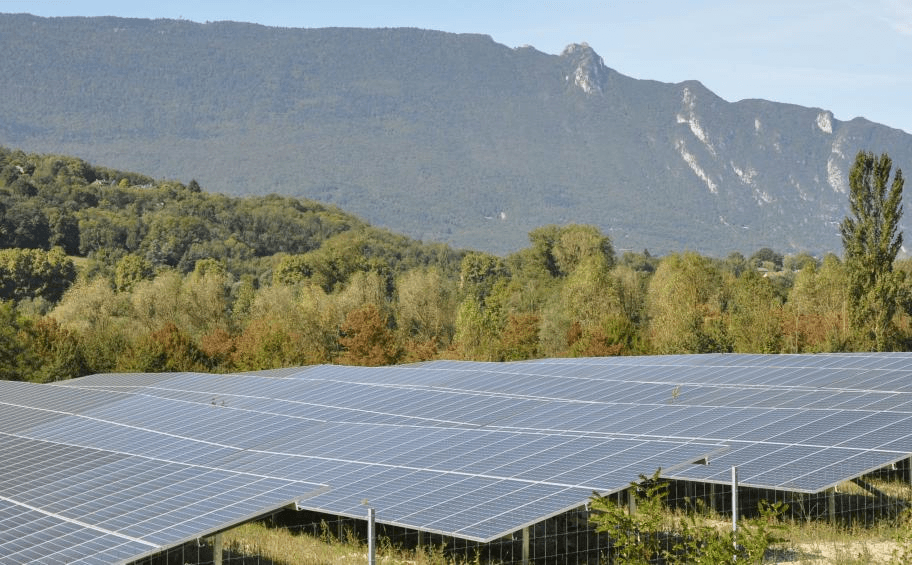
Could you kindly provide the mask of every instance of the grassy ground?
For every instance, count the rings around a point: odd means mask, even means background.
[[[352,539],[338,540],[326,535],[317,537],[306,534],[296,534],[284,528],[274,528],[258,523],[248,523],[226,532],[223,537],[223,542],[232,555],[259,556],[267,561],[259,561],[260,565],[333,565],[362,564],[366,562],[367,548],[364,544]],[[422,551],[408,551],[395,549],[380,541],[377,553],[377,563],[384,565],[442,565],[453,563],[445,558],[441,548],[426,548]]]
[[[912,562],[912,515],[908,509],[905,513],[890,519],[881,519],[867,524],[856,521],[833,524],[823,521],[806,521],[794,523],[787,531],[787,541],[782,545],[792,551],[792,559],[780,562],[813,565],[829,564],[840,565],[854,565],[891,563],[902,564]],[[879,491],[895,500],[904,501],[908,506],[912,500],[912,487],[899,481],[889,481],[873,479],[868,482]],[[846,495],[871,495],[865,489],[853,483],[843,483],[837,487],[839,492]]]
[[[873,532],[846,531],[826,524],[797,524],[789,530],[789,538],[769,554],[768,562],[786,565],[849,565],[907,563],[901,558],[903,546],[895,541],[900,534],[910,535],[908,531],[902,531],[895,527],[882,527]],[[225,541],[233,556],[259,556],[258,565],[342,565],[366,562],[366,546],[355,542],[327,541],[308,535],[296,535],[284,529],[271,528],[261,524],[250,523],[225,533]],[[377,563],[389,565],[443,565],[455,562],[446,558],[438,547],[419,552],[398,550],[388,547],[380,547],[377,554]]]

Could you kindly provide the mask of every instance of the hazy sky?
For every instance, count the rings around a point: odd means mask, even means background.
[[[288,27],[411,27],[491,35],[495,41],[509,46],[530,45],[546,53],[559,54],[568,43],[588,42],[603,58],[606,65],[632,77],[674,82],[696,78],[727,101],[758,98],[828,109],[841,121],[860,116],[912,133],[912,0],[601,0],[563,0],[559,2],[529,0],[387,1],[349,0],[248,0],[130,2],[125,0],[0,0],[0,12],[15,13],[24,12],[42,16],[91,16],[108,15],[149,18],[181,18],[199,22],[229,20]]]

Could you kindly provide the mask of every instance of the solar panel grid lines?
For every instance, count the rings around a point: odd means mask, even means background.
[[[43,412],[64,415],[76,413],[85,408],[108,402],[118,394],[99,391],[84,391],[80,390],[74,394],[66,389],[55,391],[53,386],[47,386],[48,390],[34,391],[27,387],[29,383],[21,383],[14,381],[0,381],[0,405],[22,408],[39,409]],[[73,396],[72,402],[67,402],[66,397],[69,394]]]
[[[843,416],[834,416],[819,420],[808,426],[805,432],[807,436],[799,438],[791,438],[795,441],[800,441],[812,444],[818,444],[838,446],[859,436],[859,429],[869,431],[875,431],[883,427],[882,420],[876,412],[854,411]],[[771,438],[772,442],[778,438]]]
[[[199,482],[199,476],[195,473],[181,475],[185,481],[169,480],[168,473],[159,473],[154,478],[140,477],[138,482],[134,481],[134,488],[142,488],[137,492],[122,491],[122,496],[111,496],[109,500],[99,499],[86,500],[84,504],[75,506],[65,506],[59,516],[70,520],[90,518],[103,521],[93,527],[113,530],[125,524],[139,529],[132,532],[119,528],[116,533],[122,536],[151,534],[165,526],[172,528],[174,524],[181,524],[180,515],[188,511],[187,502],[193,502],[194,496],[187,494],[185,488],[190,481]],[[245,478],[227,492],[229,499],[232,491],[236,494],[245,489],[252,489],[252,494],[259,498],[263,497],[263,491],[276,490],[259,488]],[[168,497],[160,497],[159,501],[151,505],[136,504],[133,499],[156,494],[155,491],[170,493]],[[230,507],[240,510],[247,496],[243,496]],[[198,521],[200,512],[191,512],[187,518]],[[222,488],[217,494],[219,498],[226,497],[226,489]],[[220,508],[225,505],[216,501],[209,505],[216,508]],[[129,519],[130,515],[146,517],[143,519]],[[43,548],[47,551],[54,548],[45,543]],[[7,555],[6,549],[1,549],[0,555]],[[213,486],[211,480],[206,488],[211,490]],[[291,498],[291,494],[285,493],[282,498]],[[301,494],[301,489],[297,486],[294,492]],[[229,516],[237,519],[237,511]],[[216,513],[210,508],[207,513],[212,514]],[[254,508],[260,508],[262,504],[256,504]],[[135,473],[131,473],[131,477],[137,478]],[[280,481],[284,486],[288,481]],[[245,515],[250,513],[249,507]],[[156,471],[162,470],[157,466]]]
[[[161,476],[161,466],[152,467],[147,460],[135,458],[124,458],[86,471],[80,474],[74,474],[72,479],[60,481],[46,498],[36,497],[32,501],[53,512],[64,513],[74,512],[78,508],[86,509],[89,504],[99,508],[105,504],[105,497],[114,491],[126,494],[132,488]]]
[[[483,514],[477,511],[481,505],[458,511],[453,515],[452,520],[457,532],[467,536],[473,533],[480,534],[481,541],[490,541],[497,538],[490,537],[490,532],[498,530],[485,526],[487,522],[493,522],[497,519],[503,517],[513,521],[522,520],[520,528],[580,506],[579,502],[584,493],[577,489],[563,489],[558,491],[529,493],[524,504],[517,506],[515,502],[504,505],[498,504],[501,499],[495,499],[492,507],[486,508]],[[439,528],[440,520],[436,522],[429,522],[425,527],[432,528]]]
[[[491,475],[502,473],[505,465],[512,464],[528,465],[536,458],[546,457],[548,452],[559,446],[569,444],[574,438],[566,436],[546,435],[533,436],[529,435],[523,435],[521,440],[511,439],[500,444],[493,444],[490,449],[486,448],[479,449],[462,457],[450,459],[453,463],[453,470],[461,472],[487,474]]]
[[[128,541],[154,547],[154,544],[145,541],[119,532],[107,530],[100,526],[88,523],[69,517],[53,514],[19,501],[12,500],[0,494],[0,502],[9,504],[29,510],[32,520],[41,520],[49,524],[59,525],[68,524],[72,532],[78,529],[87,529],[117,537],[124,541]],[[37,530],[36,533],[40,533],[42,529],[33,529],[15,525],[11,521],[10,526],[4,538],[7,542],[0,544],[0,550],[6,545],[16,540],[24,546],[26,542],[21,539],[21,534],[34,535],[25,533],[31,530]],[[7,555],[3,552],[0,556],[5,559]],[[17,514],[17,518],[22,516]]]
[[[733,410],[728,410],[726,415],[706,423],[695,431],[676,425],[676,422],[670,422],[666,425],[656,429],[651,433],[669,437],[676,437],[681,434],[698,437],[714,437],[731,439],[759,425],[765,425],[774,417],[784,418],[788,411],[782,411],[778,412],[768,408],[738,408]]]
[[[545,441],[560,441],[551,439],[538,438],[530,435],[523,435],[507,432],[486,430],[477,432],[469,432],[453,440],[448,439],[438,442],[429,444],[433,449],[420,449],[416,451],[393,456],[385,461],[388,464],[422,468],[438,468],[446,470],[455,470],[472,463],[485,459],[499,451],[503,452],[514,448],[519,445],[527,444],[538,440]]]
[[[81,451],[73,450],[68,453],[66,461],[57,463],[48,467],[42,472],[35,472],[27,477],[4,477],[8,485],[3,491],[37,502],[46,497],[52,502],[58,500],[59,495],[57,483],[67,485],[71,483],[71,477],[79,475],[84,472],[93,472],[103,467],[108,463],[121,461],[119,457],[87,450]]]
[[[155,443],[151,445],[137,444],[129,438],[124,439],[117,434],[113,434],[117,441],[113,446],[104,441],[98,442],[99,436],[95,436],[95,442],[89,441],[92,437],[84,440],[71,440],[75,443],[65,444],[53,439],[39,438],[44,445],[43,449],[54,452],[53,457],[45,457],[37,461],[34,465],[48,468],[48,464],[54,460],[59,460],[59,466],[64,469],[67,465],[68,450],[92,449],[93,453],[108,452],[139,457],[160,463],[175,462],[173,452],[175,448],[174,439],[182,439],[186,438],[159,439],[159,442],[166,442],[162,447]],[[205,462],[180,461],[182,465],[204,470],[212,468]],[[257,473],[248,471],[247,475],[254,476],[261,476]],[[42,449],[33,449],[32,453],[40,453]],[[100,447],[92,443],[108,444]],[[220,450],[215,452],[217,455],[224,452]],[[185,440],[192,444],[193,440]],[[21,466],[17,470],[24,470]],[[176,455],[180,457],[180,452]],[[131,439],[136,440],[135,436]],[[187,454],[186,450],[182,453]]]
[[[855,449],[865,449],[870,448],[883,451],[890,451],[905,452],[912,449],[912,441],[907,440],[904,445],[900,443],[892,446],[888,445],[901,440],[903,437],[912,438],[912,419],[907,418],[887,424],[871,431],[859,433],[837,444],[837,446]]]
[[[472,437],[467,430],[458,428],[438,428],[426,432],[427,441],[423,443],[413,442],[408,442],[406,437],[398,437],[393,441],[378,445],[374,444],[372,450],[369,445],[363,452],[359,452],[358,457],[372,457],[374,462],[380,464],[389,464],[395,460],[410,461],[415,457],[431,456],[435,453],[451,449],[456,449],[460,437],[468,438]],[[435,446],[435,451],[431,450],[430,446]]]
[[[424,528],[435,528],[435,524],[439,521],[441,514],[448,514],[446,529],[458,530],[482,521],[489,516],[489,509],[496,507],[501,503],[501,498],[509,495],[504,493],[510,493],[514,491],[504,490],[503,485],[496,483],[486,483],[479,481],[466,481],[472,484],[467,484],[462,493],[448,493],[446,499],[434,503],[433,508],[406,514],[400,519],[404,522],[421,524]],[[422,504],[427,508],[429,504]]]
[[[50,490],[37,483],[19,485],[43,504],[52,505],[54,487],[74,509],[113,523],[135,521],[138,534],[162,527],[160,515],[143,519],[90,476],[97,471],[120,477],[114,484],[135,496],[144,488],[157,495],[149,506],[164,517],[187,500],[208,493],[181,473],[211,478],[211,488],[228,487],[240,476],[249,487],[280,481],[271,492],[294,497],[301,487],[287,481],[334,485],[305,504],[318,510],[361,517],[363,498],[379,501],[378,516],[393,523],[481,540],[515,530],[527,518],[531,521],[584,503],[591,489],[623,489],[638,475],[662,467],[670,477],[726,482],[726,464],[744,459],[744,475],[772,487],[812,490],[829,481],[814,474],[815,466],[844,477],[858,475],[871,465],[900,460],[912,439],[906,429],[905,394],[891,389],[899,376],[909,376],[910,356],[864,357],[876,360],[878,369],[856,357],[707,356],[533,361],[507,364],[444,362],[376,369],[324,366],[226,376],[195,374],[126,378],[135,387],[114,394],[99,387],[117,387],[117,376],[97,376],[59,386],[99,396],[83,396],[85,418],[63,414],[17,429],[18,434],[54,440],[54,450],[90,447],[114,451],[94,469],[85,458],[77,475],[93,496],[78,492],[62,473],[54,476]],[[251,487],[232,491],[243,500],[198,509],[204,519],[189,513],[170,537],[159,531],[164,541],[276,502]],[[148,464],[167,467],[171,472],[156,476],[118,458],[136,456],[132,445],[143,445]],[[42,392],[31,399],[32,405],[60,401]],[[707,466],[686,465],[708,454],[713,463]],[[0,455],[12,448],[0,434]],[[759,437],[751,442],[734,440],[752,432]],[[141,479],[138,484],[128,483],[130,474]],[[5,414],[0,404],[0,433]],[[0,478],[6,467],[0,456]],[[119,437],[126,424],[128,438]],[[859,370],[846,367],[848,358]]]
[[[4,430],[10,432],[14,432],[23,429],[27,429],[34,426],[55,420],[65,415],[55,411],[37,410],[27,407],[8,404],[0,402],[2,409],[0,409],[0,430]]]
[[[835,354],[819,355],[781,355],[777,356],[729,355],[690,355],[691,363],[684,363],[676,356],[658,356],[646,358],[646,363],[651,366],[667,366],[708,368],[725,367],[738,370],[753,371],[766,367],[780,370],[801,371],[814,375],[816,369],[824,369],[828,366],[838,366],[844,369],[846,364],[857,363],[867,371],[901,368],[908,372],[909,357],[854,356],[864,359],[856,362],[849,356]],[[580,362],[592,365],[628,365],[624,360],[604,358],[609,360],[595,359],[581,359]],[[738,375],[736,371],[729,370],[727,374]],[[555,360],[545,360],[544,363],[554,364]],[[556,360],[557,364],[563,360]]]
[[[757,441],[775,441],[773,438],[782,436],[780,442],[791,443],[790,437],[802,437],[800,430],[808,429],[813,423],[831,418],[840,413],[824,410],[797,410],[780,419],[772,420],[765,425],[758,426],[730,439]]]
[[[893,454],[867,450],[851,452],[837,448],[827,448],[819,453],[828,456],[815,464],[812,472],[808,466],[805,473],[783,475],[779,484],[780,488],[810,493],[823,491],[845,481],[846,471],[850,469],[853,476],[861,476],[894,463],[909,456],[898,458]]]
[[[249,412],[249,417],[251,421],[250,427],[261,426],[260,418],[267,418],[270,416],[292,416],[296,418],[313,422],[320,421],[310,417],[304,417],[299,413],[306,412],[309,416],[313,416],[313,412],[307,410],[315,405],[301,402],[266,398],[258,399],[258,401],[269,403],[273,408],[277,404],[283,405],[290,402],[294,402],[293,410],[275,410],[277,411],[257,409],[256,406],[249,406],[242,402],[238,402],[238,398],[247,399],[253,397],[228,397],[227,404],[215,404],[220,408],[230,408],[236,410],[243,410]],[[335,410],[335,408],[327,405],[325,408]],[[219,413],[213,413],[213,416],[217,417]]]
[[[695,408],[676,407],[679,412],[669,412],[664,419],[661,419],[650,426],[648,433],[653,436],[664,437],[678,436],[683,437],[712,437],[705,430],[710,423],[720,419],[727,419],[732,412],[730,409],[706,407]]]

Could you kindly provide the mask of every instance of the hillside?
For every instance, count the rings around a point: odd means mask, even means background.
[[[158,177],[196,178],[205,190],[234,194],[284,194],[334,204],[371,222],[420,239],[504,253],[526,246],[528,231],[545,224],[574,222],[598,225],[614,239],[617,248],[658,253],[687,249],[722,256],[735,249],[748,253],[765,246],[783,251],[840,251],[837,224],[846,212],[848,168],[858,149],[890,153],[897,167],[912,167],[912,135],[861,119],[841,123],[825,110],[754,100],[728,103],[697,82],[670,84],[632,79],[612,70],[586,45],[572,45],[560,56],[497,44],[490,37],[411,29],[286,29],[239,23],[105,18],[41,18],[25,15],[0,15],[0,73],[0,144],[30,151],[69,154]]]
[[[173,269],[185,273],[193,270],[201,259],[214,260],[236,277],[247,275],[263,278],[268,284],[275,263],[287,255],[304,257],[332,273],[311,272],[330,289],[356,271],[377,271],[389,276],[420,266],[435,266],[451,274],[457,270],[462,253],[441,244],[426,244],[369,224],[334,207],[307,200],[275,195],[235,197],[203,192],[194,180],[187,185],[173,181],[155,181],[144,175],[104,168],[67,156],[29,154],[0,146],[0,250],[11,248],[39,250],[60,247],[67,255],[92,258],[98,263],[94,269],[111,269],[126,256],[144,259],[149,270]],[[12,297],[0,292],[0,300]]]

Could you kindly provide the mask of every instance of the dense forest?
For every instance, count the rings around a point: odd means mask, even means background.
[[[593,225],[547,225],[529,232],[529,246],[507,256],[453,249],[441,244],[426,244],[374,227],[338,209],[302,199],[272,196],[238,198],[204,192],[195,180],[186,184],[103,168],[69,157],[0,149],[0,378],[43,382],[111,371],[238,371],[320,363],[379,365],[433,359],[517,360],[537,357],[719,352],[805,352],[911,348],[912,335],[912,262],[904,259],[891,264],[886,322],[872,330],[857,313],[852,263],[830,254],[820,259],[807,254],[784,256],[766,247],[747,257],[735,252],[722,259],[684,252],[654,258],[648,251],[616,254],[610,238]]]

